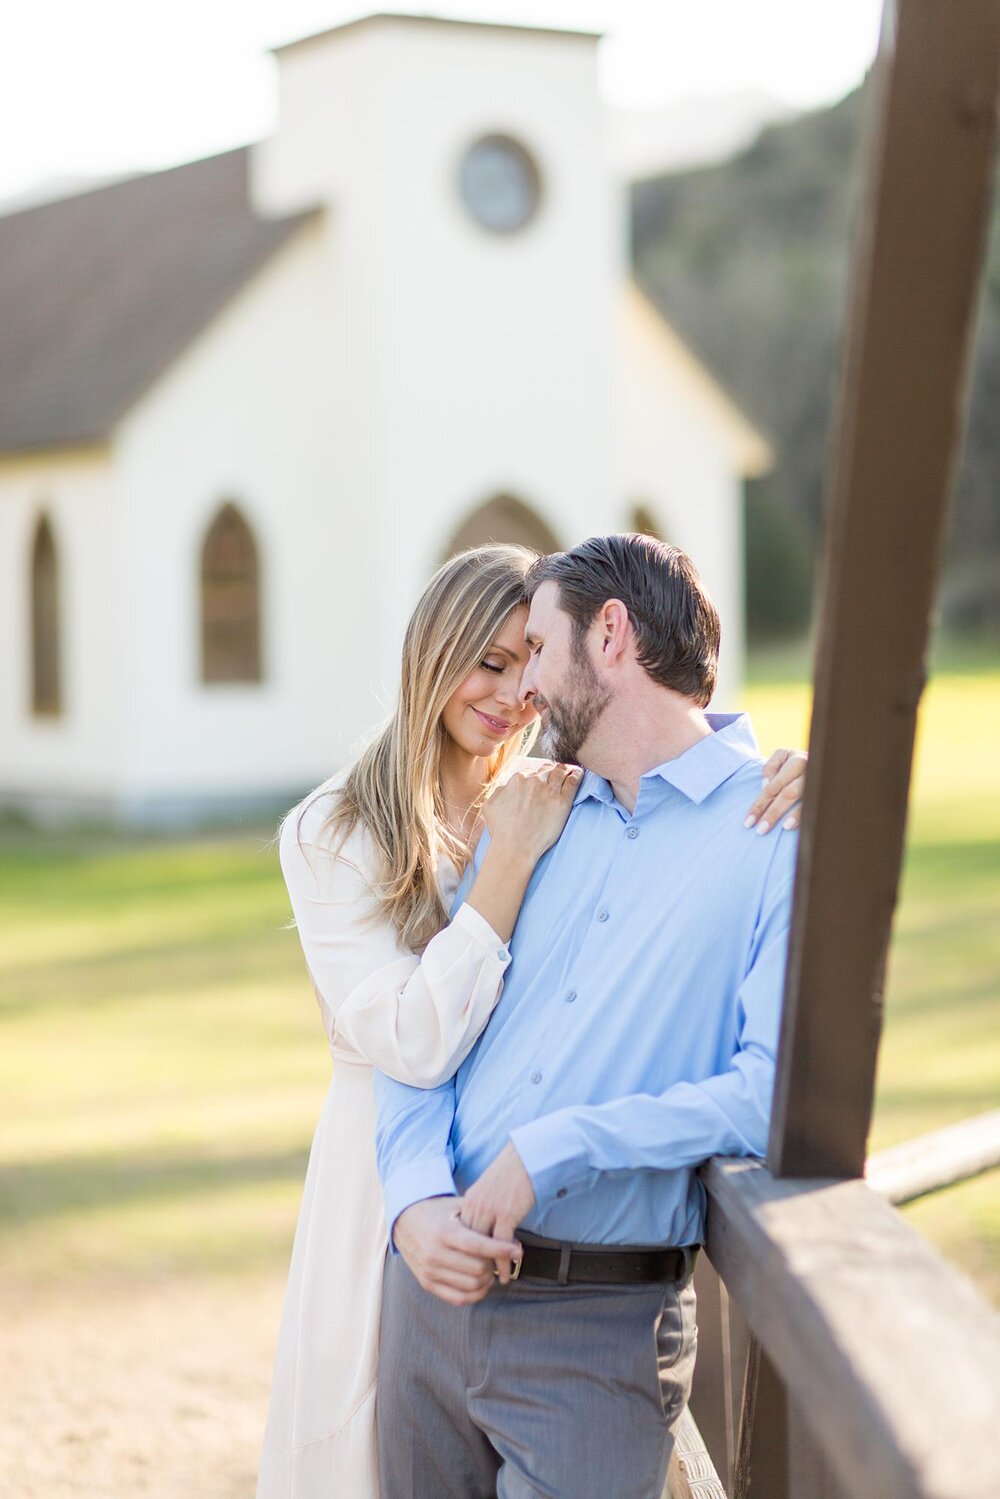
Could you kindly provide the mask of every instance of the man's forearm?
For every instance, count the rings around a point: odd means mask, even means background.
[[[514,1129],[509,1136],[528,1173],[539,1205],[547,1205],[557,1197],[589,1188],[601,1174],[635,1170],[675,1170],[695,1166],[713,1154],[764,1154],[774,1066],[770,1059],[741,1057],[731,1070],[696,1084],[678,1083],[660,1096],[645,1094],[632,1095],[599,1105],[565,1108]]]
[[[391,1243],[394,1224],[405,1208],[422,1199],[455,1194],[449,1141],[454,1112],[454,1082],[450,1080],[434,1090],[411,1088],[375,1071],[374,1092],[377,1110],[376,1155]]]

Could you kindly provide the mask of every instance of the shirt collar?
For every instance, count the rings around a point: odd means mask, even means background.
[[[595,773],[588,770],[584,774],[580,785],[574,799],[574,807],[589,798],[608,804],[614,803],[615,799],[613,790],[609,782]]]
[[[699,804],[746,764],[760,759],[759,749],[748,714],[707,714],[706,718],[713,731],[679,756],[649,771],[641,780],[657,778],[671,785],[695,804]]]
[[[699,804],[746,764],[761,760],[759,749],[748,714],[706,714],[706,720],[713,731],[679,756],[651,769],[641,778],[640,795],[643,784],[655,780],[669,784],[695,804]],[[616,802],[610,782],[587,770],[574,799],[574,806],[590,798],[609,804]]]

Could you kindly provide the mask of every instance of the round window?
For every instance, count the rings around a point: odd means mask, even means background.
[[[460,168],[460,188],[463,201],[471,216],[484,228],[497,233],[513,232],[525,226],[536,212],[541,197],[541,177],[533,158],[523,146],[510,137],[494,134],[479,139],[466,152]]]

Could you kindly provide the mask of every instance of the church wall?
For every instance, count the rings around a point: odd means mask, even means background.
[[[386,411],[400,412],[392,445],[382,456],[386,512],[411,475],[420,476],[419,503],[407,508],[408,546],[398,552],[396,637],[402,629],[404,609],[458,516],[502,491],[533,509],[565,546],[612,524],[610,397],[611,300],[618,275],[615,202],[601,166],[602,124],[593,44],[581,39],[429,28],[415,38],[395,33],[385,59],[394,94],[404,99],[424,70],[431,82],[420,110],[420,128],[394,138],[389,159],[397,189],[386,210],[420,225],[420,236],[392,261],[392,300],[382,308],[380,398]],[[495,131],[507,132],[530,150],[541,175],[541,201],[534,219],[514,234],[491,234],[472,220],[457,191],[458,165],[476,137]]]
[[[120,524],[108,454],[89,450],[62,455],[0,460],[0,637],[4,665],[0,675],[0,806],[21,808],[45,816],[67,811],[79,816],[106,808],[117,774],[121,701],[119,614]],[[59,624],[60,710],[55,716],[33,714],[31,706],[31,555],[36,526],[42,514],[48,515],[55,544]]]
[[[327,298],[338,268],[328,225],[318,218],[250,284],[128,417],[116,439],[118,479],[127,515],[129,645],[125,663],[128,694],[123,800],[134,816],[154,819],[198,811],[201,801],[277,797],[306,788],[328,774],[371,715],[368,664],[358,623],[366,574],[358,562],[365,518],[345,455],[348,446],[332,358]],[[199,564],[203,535],[220,504],[235,502],[254,533],[259,549],[264,674],[262,683],[202,684],[200,662]]]
[[[318,143],[338,139],[323,110],[358,108],[349,162],[332,145],[328,184],[366,314],[357,364],[365,384],[370,466],[376,496],[371,519],[386,577],[380,636],[382,675],[394,681],[401,633],[414,600],[458,524],[499,492],[517,496],[566,544],[614,524],[611,409],[611,305],[621,268],[619,205],[600,165],[602,120],[596,83],[594,43],[590,39],[397,22],[294,49],[286,65],[282,125],[262,156],[276,193],[282,161],[303,192],[302,154],[313,153],[313,189],[323,189]],[[489,132],[505,132],[528,147],[543,177],[541,205],[533,221],[515,233],[492,234],[473,221],[457,192],[459,165],[469,144]],[[351,74],[341,74],[336,48],[352,44]]]
[[[723,632],[719,682],[713,706],[721,712],[735,708],[743,679],[745,644],[743,584],[743,482],[736,443],[719,416],[690,379],[682,362],[670,358],[669,346],[660,347],[654,332],[635,319],[627,302],[622,302],[619,323],[619,378],[616,384],[619,473],[618,490],[623,500],[618,528],[628,527],[633,506],[642,505],[651,510],[664,538],[690,553],[721,615]]]

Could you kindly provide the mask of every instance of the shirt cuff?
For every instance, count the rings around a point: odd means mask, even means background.
[[[506,969],[511,960],[508,947],[481,914],[467,903],[463,903],[452,919],[451,926],[458,927],[485,949],[495,954]]]
[[[432,1197],[457,1195],[452,1173],[446,1156],[423,1158],[398,1169],[384,1184],[383,1191],[386,1219],[388,1227],[390,1253],[397,1253],[393,1236],[396,1221],[407,1208],[415,1203]]]
[[[572,1110],[561,1110],[517,1127],[510,1132],[510,1137],[532,1182],[537,1205],[543,1207],[573,1191],[592,1183],[601,1174],[588,1164],[584,1156]]]

